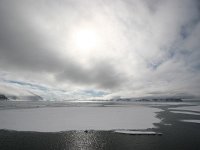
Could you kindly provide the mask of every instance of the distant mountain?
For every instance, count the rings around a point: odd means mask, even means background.
[[[29,96],[23,96],[17,97],[21,100],[25,100],[34,101],[39,101],[44,99],[40,96],[36,95],[31,95]]]
[[[1,94],[0,95],[0,101],[5,101],[9,100],[5,95]]]
[[[139,99],[131,98],[114,98],[116,99],[111,99],[111,101],[121,102],[119,101],[126,102],[131,102],[135,101],[140,102],[182,102],[182,99],[180,98],[143,98]]]
[[[182,102],[182,99],[180,98],[156,98],[152,99],[141,99],[135,101],[148,102]]]
[[[44,99],[40,96],[36,95],[29,95],[25,96],[25,95],[22,96],[8,95],[5,96],[4,94],[0,94],[0,101],[6,101],[10,100],[15,101],[16,99],[16,101],[20,100],[24,100],[27,101],[25,100],[30,101],[39,101]]]
[[[133,99],[129,98],[114,98],[116,99],[111,99],[111,101],[133,101]]]

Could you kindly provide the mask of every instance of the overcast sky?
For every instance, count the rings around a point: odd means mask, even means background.
[[[0,92],[10,94],[22,94],[33,93],[48,97],[60,99],[85,98],[92,97],[98,98],[127,97],[154,96],[200,96],[200,0],[94,0],[6,0],[0,0]]]

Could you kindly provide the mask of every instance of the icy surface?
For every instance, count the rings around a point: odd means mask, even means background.
[[[196,123],[200,123],[200,120],[182,120],[180,121],[187,122]]]
[[[0,110],[0,129],[9,129],[23,131],[32,131],[51,132],[73,130],[87,130],[91,129],[96,130],[103,130],[126,129],[145,129],[154,127],[153,123],[159,123],[160,121],[156,116],[156,112],[162,111],[159,109],[150,107],[142,106],[132,106],[130,107],[53,107],[21,109],[8,109]]]
[[[200,112],[200,105],[196,106],[187,106],[174,108],[171,108],[171,110],[182,110],[185,111],[183,110],[190,111],[195,111]]]
[[[169,112],[176,113],[184,114],[195,115],[200,115],[200,113],[191,112],[181,111],[171,111]]]
[[[117,130],[114,132],[118,133],[129,134],[135,134],[140,135],[138,134],[145,135],[153,135],[158,134],[158,133],[151,131],[138,131],[124,130]]]

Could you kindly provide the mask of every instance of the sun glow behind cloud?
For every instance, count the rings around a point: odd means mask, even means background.
[[[75,44],[76,50],[77,48],[80,52],[83,51],[83,53],[88,53],[93,49],[97,48],[99,46],[98,43],[99,38],[97,32],[94,30],[90,28],[85,28],[81,29],[81,28],[75,31],[74,32],[72,36],[73,42],[74,46]]]
[[[102,17],[102,12],[96,12],[95,16],[93,17],[96,19],[87,20],[80,22],[67,30],[66,31],[66,36],[64,36],[64,38],[63,42],[65,43],[64,46],[65,51],[64,56],[65,54],[71,57],[75,60],[79,60],[77,61],[82,64],[82,67],[92,66],[93,65],[97,62],[104,60],[107,61],[108,59],[112,59],[113,63],[117,60],[121,59],[122,61],[121,57],[123,57],[126,45],[125,38],[123,38],[123,34],[120,26],[116,26],[114,25],[112,19],[107,18],[106,16]],[[99,21],[94,21],[97,20]]]
[[[69,35],[68,36],[67,40],[71,41],[66,43],[66,49],[69,49],[68,54],[69,56],[69,54],[76,59],[78,56],[79,58],[79,62],[85,65],[85,67],[90,64],[90,60],[96,56],[94,55],[100,55],[103,49],[103,45],[102,47],[104,41],[103,41],[105,37],[102,37],[101,33],[99,32],[97,26],[96,28],[94,23],[92,26],[84,26],[78,25],[72,29]]]
[[[11,79],[16,81],[19,76],[22,82],[25,79],[57,88],[68,91],[78,90],[87,91],[88,89],[104,91],[112,96],[123,96],[128,97],[134,96],[151,95],[167,93],[171,94],[188,93],[199,95],[199,85],[195,84],[200,82],[199,56],[200,56],[199,46],[200,19],[198,5],[200,3],[195,0],[185,0],[181,1],[177,0],[156,0],[152,2],[148,0],[134,1],[111,0],[103,1],[73,1],[69,0],[63,1],[46,1],[30,2],[23,0],[16,2],[7,0],[5,1],[0,1],[0,39],[0,71],[6,71],[14,74]]]

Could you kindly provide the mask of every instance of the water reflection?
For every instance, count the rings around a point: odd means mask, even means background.
[[[78,149],[82,150],[86,150],[105,149],[107,138],[100,133],[102,132],[88,131],[74,131],[69,134],[65,134],[64,137],[66,144],[66,149],[74,150],[78,150]]]

